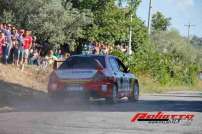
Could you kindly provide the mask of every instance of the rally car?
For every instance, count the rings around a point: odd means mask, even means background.
[[[120,99],[127,96],[129,100],[136,101],[139,99],[139,86],[137,77],[133,74],[129,72],[129,70],[117,57],[108,55],[75,55],[70,57],[66,60],[57,68],[57,64],[54,64],[54,70],[51,74],[49,78],[48,89],[49,96],[53,99],[65,99],[63,98],[73,96],[79,94],[83,94],[87,98],[91,97],[92,98],[105,98],[109,102],[116,103]]]

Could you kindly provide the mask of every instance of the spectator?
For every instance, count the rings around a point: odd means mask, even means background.
[[[57,50],[59,51],[55,51],[57,52],[53,55],[56,57],[58,58],[56,59],[63,59],[63,57],[61,49]]]
[[[14,63],[17,67],[18,65],[18,43],[16,38],[14,37],[12,37],[13,51],[13,57]]]
[[[53,64],[56,59],[57,61],[57,57],[55,56],[54,55],[53,51],[51,49],[48,54],[48,56],[46,56],[47,61],[48,59],[48,64]]]
[[[34,50],[33,53],[31,53],[29,61],[29,64],[33,65],[34,64],[39,65],[39,54],[37,50]]]
[[[27,64],[28,63],[29,53],[30,50],[32,46],[32,40],[31,31],[27,31],[26,30],[23,44],[24,54],[24,63]]]
[[[4,32],[3,29],[3,24],[1,22],[0,27],[0,32]]]
[[[93,54],[99,54],[100,52],[100,48],[98,43],[95,43],[95,48],[94,46]]]
[[[12,47],[10,51],[10,55],[9,59],[12,59],[10,60],[15,62],[13,63],[17,65],[17,58],[18,44],[17,46],[18,42],[17,41],[18,33],[15,27],[13,26],[12,25],[11,35],[12,43]]]
[[[5,37],[3,32],[0,32],[0,58],[2,56],[5,45]]]
[[[9,23],[8,25],[4,25],[4,29],[3,29],[5,36],[6,41],[6,45],[4,54],[3,59],[4,57],[4,64],[7,64],[8,62],[8,58],[9,60],[10,53],[12,46],[12,39],[11,30],[11,26]]]
[[[122,45],[120,50],[124,53],[128,52],[127,51],[127,49],[125,45]]]
[[[107,52],[106,48],[104,44],[102,44],[100,50],[100,54],[104,55],[108,53]]]
[[[17,55],[18,53],[17,59],[16,63],[17,61],[17,66],[19,63],[22,64],[24,55],[24,46],[23,48],[24,39],[23,34],[24,36],[24,30],[22,29],[20,30],[19,30],[17,38],[18,46],[18,51]]]

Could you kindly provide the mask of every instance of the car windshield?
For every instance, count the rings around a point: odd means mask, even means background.
[[[105,66],[105,60],[104,56],[91,56],[93,57],[88,56],[84,57],[86,56],[75,56],[71,57],[64,62],[59,68],[60,69],[95,69],[97,66],[97,64],[95,60],[97,60],[101,63],[104,68],[105,68],[106,64]]]

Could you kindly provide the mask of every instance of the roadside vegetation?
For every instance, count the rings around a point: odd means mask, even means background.
[[[41,42],[46,41],[51,48],[56,48],[60,45],[68,45],[72,52],[84,41],[93,41],[104,42],[112,46],[128,42],[129,27],[132,26],[132,47],[133,53],[131,56],[114,49],[115,50],[111,53],[119,57],[129,66],[131,71],[138,75],[139,78],[145,92],[161,92],[161,91],[176,87],[191,89],[202,89],[202,87],[198,78],[198,73],[202,67],[202,56],[201,52],[202,48],[202,39],[195,36],[190,42],[186,37],[182,37],[176,29],[170,29],[172,18],[168,18],[160,12],[155,13],[152,17],[152,30],[150,36],[148,33],[147,28],[142,20],[136,16],[136,11],[142,0],[136,0],[132,3],[128,0],[66,0],[34,0],[30,1],[24,0],[15,0],[11,1],[1,0],[0,7],[3,12],[0,13],[0,21],[13,24],[17,26],[32,30]],[[132,23],[130,17],[132,14]]]

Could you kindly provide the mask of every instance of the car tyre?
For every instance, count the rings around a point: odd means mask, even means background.
[[[130,101],[138,101],[139,99],[139,86],[138,82],[135,82],[132,92],[131,96],[129,98]]]
[[[119,98],[118,97],[118,89],[116,85],[114,85],[112,89],[112,93],[111,97],[106,98],[106,101],[111,104],[115,104],[118,103]]]

